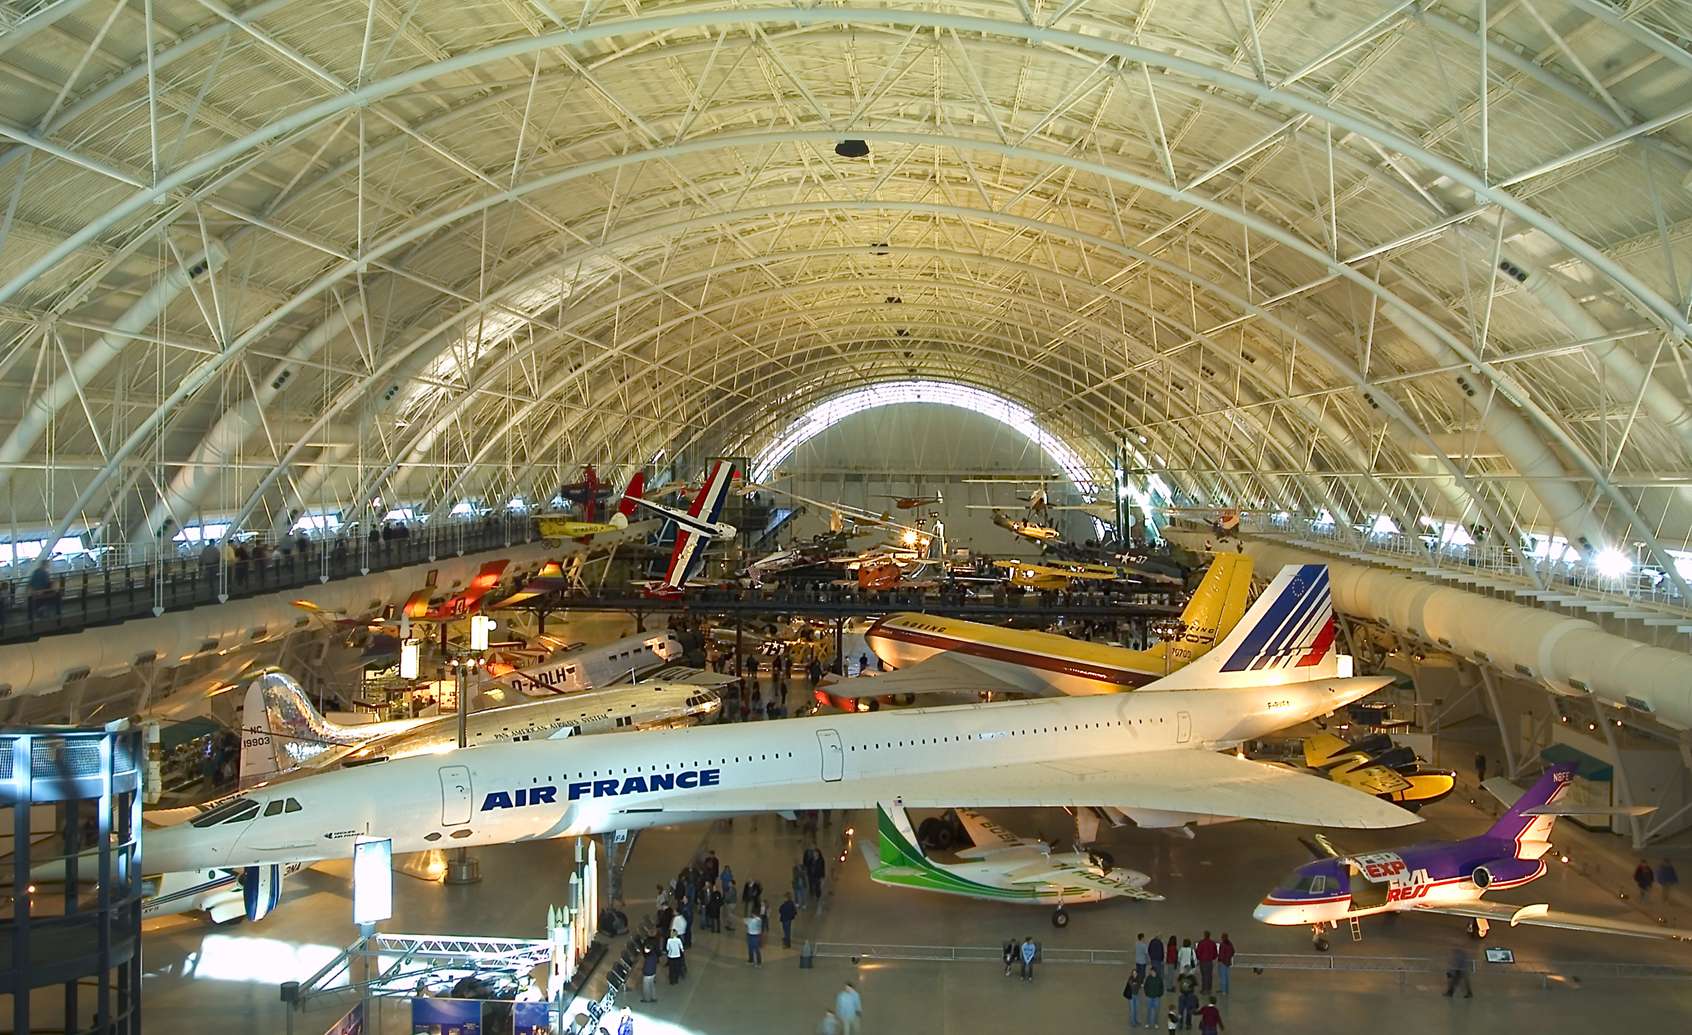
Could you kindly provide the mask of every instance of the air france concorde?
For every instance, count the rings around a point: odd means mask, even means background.
[[[275,789],[258,788],[177,826],[146,833],[143,858],[150,871],[249,866],[347,857],[361,838],[391,838],[396,852],[562,837],[760,812],[826,807],[863,809],[885,801],[912,807],[1121,806],[1170,815],[1245,818],[1321,826],[1392,827],[1417,822],[1405,809],[1326,780],[1222,753],[1241,743],[1333,711],[1383,686],[1388,679],[1340,677],[1333,647],[1333,618],[1325,565],[1285,567],[1232,633],[1212,651],[1169,677],[1131,693],[906,710],[503,744],[384,762],[295,780]],[[285,793],[299,808],[272,808],[270,799]]]

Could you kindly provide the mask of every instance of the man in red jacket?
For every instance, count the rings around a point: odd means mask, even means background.
[[[1210,996],[1207,1005],[1200,1010],[1198,1016],[1200,1035],[1218,1035],[1221,1030],[1225,1028],[1214,996]]]
[[[1215,960],[1218,958],[1218,944],[1212,939],[1209,931],[1205,931],[1203,937],[1196,946],[1196,957],[1200,971],[1201,985],[1201,993],[1207,994],[1211,992]]]

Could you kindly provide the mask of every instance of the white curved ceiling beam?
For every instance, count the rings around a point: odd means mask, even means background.
[[[994,19],[976,17],[977,13],[995,13],[992,7],[958,8],[965,13],[953,15],[951,10],[938,12],[916,12],[923,17],[932,14],[957,19],[949,24],[958,25],[977,23],[986,27],[981,30],[992,35],[988,45],[983,46],[981,41],[971,40],[969,45],[958,47],[963,52],[979,55],[994,47],[996,53],[1005,48],[1020,47],[1029,54],[1034,67],[1067,66],[1086,66],[1090,61],[1096,65],[1102,44],[1087,33],[1114,31],[1118,26],[1106,18],[1095,17],[1082,10],[1081,17],[1061,22],[1060,26],[1066,29],[1073,28],[1081,31],[1066,35],[1042,35],[1026,33],[1023,26]],[[819,37],[826,33],[840,34],[833,27],[841,25],[855,26],[860,33],[887,32],[892,25],[907,27],[912,23],[908,17],[900,21],[908,12],[895,12],[895,17],[890,21],[879,12],[870,12],[860,17],[858,13],[833,11],[809,13],[795,19],[788,10],[776,11],[754,12],[751,19],[741,12],[717,10],[713,11],[706,5],[693,5],[688,7],[667,11],[666,15],[677,13],[692,17],[705,18],[709,24],[741,26],[760,24],[775,27],[777,31],[765,33],[767,37],[787,36],[777,45],[779,62],[779,48],[785,46],[795,48],[786,53],[797,53],[797,48],[802,46],[807,32],[815,32]],[[1198,49],[1188,46],[1186,57],[1211,70],[1214,74],[1194,77],[1191,69],[1169,62],[1157,62],[1164,69],[1159,75],[1157,90],[1166,96],[1212,87],[1219,83],[1223,85],[1223,92],[1215,95],[1209,103],[1215,105],[1228,104],[1243,108],[1251,104],[1260,104],[1261,114],[1254,119],[1270,126],[1286,118],[1284,108],[1277,111],[1277,104],[1261,104],[1265,97],[1261,92],[1255,94],[1244,88],[1236,89],[1237,84],[1227,78],[1235,74],[1227,70],[1227,63],[1234,57],[1221,52],[1220,46],[1215,54],[1203,51],[1204,42],[1200,40],[1195,43]],[[636,68],[641,59],[626,44],[632,43],[634,50],[648,46],[661,55],[668,41],[680,43],[672,49],[679,54],[684,48],[689,53],[696,53],[720,43],[724,37],[720,35],[704,40],[683,40],[680,35],[641,37],[639,33],[657,23],[647,18],[617,19],[614,13],[604,25],[588,26],[586,31],[615,28],[619,32],[629,32],[629,36],[616,42],[625,45],[621,52],[613,53],[607,58],[600,55],[585,55],[583,66],[596,69],[613,67],[622,70]],[[1322,296],[1299,301],[1294,305],[1285,306],[1278,318],[1312,337],[1332,337],[1337,328],[1343,339],[1347,325],[1344,310],[1345,299],[1340,296]],[[1509,54],[1507,48],[1499,48],[1496,44],[1488,43],[1489,52],[1500,65],[1506,65],[1539,83],[1551,87],[1590,114],[1603,115],[1610,110],[1606,106],[1593,104],[1591,96],[1572,85],[1576,81],[1571,77],[1565,77],[1535,61]],[[465,247],[475,242],[469,225],[473,217],[455,227],[436,227],[397,246],[401,250],[409,250],[423,261],[437,261],[441,259],[463,260],[475,249]],[[1200,269],[1206,271],[1205,279],[1213,282],[1227,279],[1217,274],[1239,259],[1240,251],[1233,243],[1218,240],[1211,226],[1203,226],[1200,234],[1186,240],[1195,247],[1194,257],[1188,259],[1188,269],[1178,275],[1187,283],[1196,285]],[[1241,198],[1242,210],[1253,212],[1275,225],[1291,228],[1300,235],[1310,235],[1313,228],[1308,212],[1301,212],[1295,204],[1297,196],[1293,190],[1281,195],[1271,188],[1265,194],[1265,200],[1260,204],[1254,199]],[[1574,437],[1565,423],[1568,418],[1567,414],[1542,410],[1531,417],[1544,428],[1546,435],[1554,441],[1572,443],[1579,449],[1588,450],[1599,436],[1582,434]],[[1057,170],[1049,160],[1034,158],[1033,161],[1040,162],[1039,175],[1033,182],[1037,187],[1045,176],[1053,189],[1068,188],[1072,197],[1084,204],[1094,204],[1085,200],[1083,193],[1074,191],[1077,176],[1085,176],[1070,166],[1063,170]],[[1095,371],[1110,368],[1095,366],[1086,356],[1095,354],[1102,358],[1108,354],[1108,347],[1100,337],[1097,344],[1082,343],[1075,357],[1065,357],[1062,361],[1073,363],[1074,377],[1087,378]],[[1310,426],[1327,443],[1331,443],[1337,455],[1354,455],[1360,452],[1354,440],[1348,441],[1349,436],[1340,433],[1344,429],[1323,427],[1318,430],[1319,420]],[[667,259],[657,255],[641,256],[633,268],[637,277],[644,274],[659,282],[668,282],[671,278],[664,275]],[[1395,168],[1392,159],[1385,154],[1379,167],[1362,163],[1369,170],[1368,177],[1377,182],[1390,183],[1391,188],[1403,196],[1414,187],[1420,190],[1420,185],[1407,182],[1381,181],[1381,177],[1388,174],[1386,170]],[[1073,271],[1076,277],[1092,276],[1100,253],[1089,246],[1079,246],[1076,252],[1080,257],[1080,265],[1064,267],[1066,271]],[[1283,262],[1281,256],[1275,256],[1271,261],[1260,264],[1257,271],[1260,277],[1267,270],[1271,275],[1284,271],[1286,279],[1294,286],[1298,285],[1296,271],[1300,264]],[[1242,312],[1239,306],[1224,302],[1207,292],[1205,296],[1194,304],[1208,311],[1225,314]],[[479,410],[469,415],[474,429],[483,430],[494,426],[498,408],[490,395],[490,404],[485,413]],[[1343,404],[1346,419],[1354,425],[1366,423],[1368,412],[1351,399],[1335,400]],[[1070,120],[1060,104],[1052,108],[1059,116],[1049,124],[1058,132],[1069,133],[1072,126],[1081,127],[1085,120]],[[981,109],[990,121],[1006,122],[1005,113],[1008,109],[992,106],[993,97],[984,97]],[[622,327],[606,337],[610,348],[621,350],[623,355],[630,355],[633,350],[627,349],[626,331]],[[1267,404],[1270,411],[1262,416],[1271,423],[1293,416],[1295,420],[1305,421],[1306,416],[1289,414],[1272,401]],[[575,320],[581,311],[573,305],[560,314],[560,319],[572,321],[572,326],[585,329],[589,334],[598,333],[600,329]],[[502,58],[493,56],[497,50],[486,49],[473,61],[461,67],[466,70],[479,67],[478,62],[489,67]],[[731,239],[739,233],[741,228],[735,225],[739,214],[731,210],[737,206],[729,206],[730,211],[720,219]],[[1220,180],[1215,185],[1225,190],[1246,190],[1250,183],[1250,172],[1243,166],[1237,172],[1245,173],[1243,179],[1230,181],[1225,188]],[[1358,374],[1354,377],[1339,369],[1338,377],[1353,382],[1353,391],[1361,392],[1370,388],[1369,379]],[[218,167],[218,177],[211,186],[215,190],[215,184],[236,182],[234,168],[226,164]],[[1081,402],[1095,413],[1108,414],[1117,403],[1099,399],[1099,405],[1093,407],[1093,399]],[[384,342],[371,359],[371,365],[386,364],[391,345]],[[1448,321],[1443,314],[1424,309],[1418,311],[1418,317],[1435,324]],[[1356,106],[1348,103],[1342,107],[1331,99],[1319,98],[1316,100],[1343,114],[1350,114]],[[1349,148],[1343,148],[1332,153],[1337,163],[1351,163],[1355,159]],[[464,283],[465,266],[461,260],[451,276],[438,279],[442,282],[457,279]],[[240,155],[237,163],[242,167],[257,167],[259,157]],[[582,152],[571,149],[558,151],[556,160],[571,161]],[[324,394],[326,398],[344,391],[344,381],[332,385],[325,385]],[[1294,372],[1290,367],[1280,370],[1271,370],[1257,376],[1260,382],[1279,372],[1292,376]],[[652,111],[640,111],[637,117],[651,125],[659,124]],[[1336,219],[1335,237],[1340,237],[1350,233],[1351,227]],[[1062,334],[1063,326],[1054,321],[1051,327],[1040,329],[1042,334]],[[634,356],[636,362],[664,362],[663,354],[655,354],[649,358]],[[1178,205],[1189,200],[1178,192],[1168,195],[1171,205]],[[1491,352],[1483,342],[1477,351],[1469,353],[1479,358],[1492,356]],[[1301,89],[1284,87],[1280,80],[1271,77],[1269,82],[1281,85],[1282,93],[1299,94]],[[1252,250],[1249,246],[1245,250],[1245,270],[1248,276],[1251,272]],[[1308,143],[1299,143],[1300,157],[1317,152]],[[643,321],[649,317],[625,309],[618,314],[624,318],[635,317]],[[1251,332],[1265,334],[1265,346],[1274,344],[1273,336],[1255,326]],[[664,155],[653,168],[661,168],[672,163],[672,155]],[[1371,143],[1393,151],[1397,149],[1377,138],[1369,137]],[[1483,364],[1481,369],[1496,381],[1500,380],[1495,369]],[[504,95],[514,96],[513,92],[500,85],[496,77],[494,88]],[[1292,216],[1277,215],[1274,211],[1277,205],[1287,207]],[[1039,141],[1041,147],[1061,147],[1061,141]],[[1248,289],[1245,293],[1248,301],[1260,301],[1259,294]],[[1455,36],[1461,35],[1461,26],[1456,26],[1455,30],[1444,28],[1439,30]],[[430,88],[438,87],[447,76],[427,81]],[[779,30],[784,18],[789,25],[799,24],[801,28],[789,28],[784,31]],[[174,395],[160,401],[168,406],[180,400]],[[1195,318],[1186,322],[1201,327],[1205,325],[1205,319]],[[1311,136],[1302,127],[1296,131],[1301,135],[1296,139],[1305,140]],[[715,203],[721,199],[695,199],[695,204]],[[1619,510],[1627,504],[1626,499],[1613,499]],[[1186,87],[1181,81],[1182,77],[1190,77],[1195,85]],[[312,291],[315,285],[308,283],[302,286],[302,293]],[[178,409],[163,419],[174,420],[182,410]],[[331,182],[324,181],[325,189],[341,189]],[[483,109],[497,107],[501,101],[490,101]],[[1450,320],[1447,325],[1461,323],[1461,313],[1457,312],[1457,319]],[[219,357],[217,362],[226,363],[235,361],[232,355],[227,359]],[[1109,194],[1108,189],[1094,192],[1100,198]],[[1343,360],[1351,361],[1339,350],[1332,350]],[[1347,484],[1337,473],[1335,485]],[[530,196],[532,200],[539,200],[544,196],[538,192]],[[437,71],[446,66],[437,63],[429,66]],[[1117,425],[1128,425],[1130,420],[1114,420]],[[556,40],[567,34],[552,34],[548,39]],[[356,257],[362,262],[370,261],[364,254]],[[1228,225],[1245,225],[1235,218]],[[1411,422],[1411,427],[1418,427],[1426,421]],[[240,14],[244,18],[254,10],[250,8]],[[291,196],[292,200],[299,201],[302,195],[298,193]],[[1494,527],[1505,527],[1506,522],[1494,522]],[[1432,419],[1437,420],[1446,419],[1436,412]],[[979,146],[968,144],[974,152],[979,153]],[[723,328],[729,332],[735,329],[732,323]],[[1096,213],[1087,213],[1086,219],[1095,219]],[[448,255],[448,249],[457,249],[457,255]],[[1606,485],[1603,491],[1608,495],[1613,487]],[[1115,272],[1116,267],[1108,267],[1103,273]],[[395,96],[410,96],[402,91],[397,91]],[[953,36],[948,38],[961,43],[961,37]],[[1158,210],[1154,207],[1144,211],[1154,214]],[[616,199],[620,203],[629,199],[620,196]],[[1373,390],[1379,395],[1385,395],[1378,387]],[[1435,432],[1447,430],[1443,427],[1434,427]],[[801,116],[806,115],[801,104],[799,108]],[[1141,210],[1136,210],[1134,214],[1143,218]],[[970,224],[966,221],[963,225],[966,233]],[[1330,357],[1323,356],[1321,362],[1325,364]],[[1115,163],[1122,159],[1112,157],[1110,162]],[[832,109],[832,102],[826,102],[825,107]],[[639,203],[645,203],[646,199],[634,198]],[[876,118],[882,118],[884,113],[876,112]],[[985,217],[979,214],[972,218],[979,220]],[[1026,45],[1031,40],[1037,45],[1031,47]],[[1366,283],[1357,285],[1368,291]],[[1218,354],[1226,355],[1225,350],[1218,349]],[[1038,325],[1044,317],[1032,321]],[[326,283],[319,277],[318,286]],[[1454,177],[1452,182],[1461,182],[1460,178]],[[1474,39],[1471,33],[1471,42],[1484,42]],[[1223,72],[1215,72],[1216,67],[1221,67]],[[462,90],[462,85],[449,88]],[[1147,316],[1149,320],[1157,321],[1156,317]],[[1262,320],[1267,328],[1267,319],[1257,318]],[[418,79],[418,84],[424,83],[425,79]],[[1027,183],[1023,182],[1022,189],[1026,190]],[[267,10],[281,10],[267,6]],[[1114,282],[1100,280],[1107,285]],[[1313,357],[1321,353],[1309,352]],[[370,148],[366,148],[367,161]],[[636,146],[644,146],[643,140]],[[993,188],[997,190],[999,185],[995,183]],[[129,239],[124,243],[132,243],[133,239]],[[1026,122],[1017,131],[1026,127]],[[522,203],[514,198],[513,203]],[[985,218],[994,218],[990,213]],[[493,209],[482,209],[484,213]],[[599,296],[606,297],[607,291]],[[1063,182],[1067,175],[1069,182]],[[806,26],[816,26],[814,30]],[[1276,412],[1282,413],[1278,419]],[[1611,112],[1612,120],[1616,113]],[[591,300],[583,299],[584,304]],[[1330,447],[1325,443],[1324,450]],[[252,344],[260,339],[254,338]],[[1312,258],[1306,253],[1306,259]],[[471,182],[467,179],[460,182]],[[396,366],[389,369],[400,369]],[[1308,414],[1308,409],[1302,412]]]
[[[452,72],[545,49],[572,47],[618,35],[653,34],[723,25],[844,24],[886,25],[1004,36],[1166,69],[1269,103],[1281,104],[1410,157],[1532,225],[1631,293],[1667,325],[1692,334],[1692,322],[1672,304],[1575,235],[1502,190],[1491,187],[1468,170],[1387,129],[1291,90],[1285,90],[1186,58],[1082,34],[993,19],[926,11],[788,8],[763,10],[693,11],[609,22],[503,43],[423,66],[319,102],[209,153],[97,217],[0,288],[0,304],[9,301],[22,287],[121,219],[264,142],[323,121],[330,116]]]

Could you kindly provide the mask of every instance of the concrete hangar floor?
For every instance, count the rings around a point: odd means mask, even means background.
[[[1456,917],[1366,921],[1361,943],[1339,932],[1328,955],[1313,955],[1306,929],[1266,927],[1251,920],[1251,908],[1280,877],[1307,858],[1295,828],[1248,822],[1204,828],[1191,841],[1152,831],[1122,830],[1102,834],[1119,863],[1148,873],[1165,902],[1117,901],[1073,908],[1070,926],[1054,930],[1046,907],[980,902],[872,884],[852,831],[870,829],[873,816],[847,812],[822,829],[818,840],[831,855],[823,910],[808,905],[795,924],[793,951],[780,948],[779,929],[766,939],[765,967],[748,966],[742,926],[718,935],[696,930],[686,979],[672,988],[661,973],[656,1004],[638,1003],[638,981],[626,993],[640,1035],[770,1035],[811,1032],[848,978],[863,991],[865,1032],[991,1035],[1048,1031],[1105,1032],[1128,1028],[1121,955],[1138,933],[1196,939],[1228,931],[1240,952],[1222,1009],[1229,1032],[1370,1033],[1497,1032],[1507,1025],[1543,1032],[1586,1031],[1623,1019],[1638,1030],[1674,1030],[1692,1011],[1692,980],[1617,978],[1618,968],[1639,975],[1646,965],[1686,966],[1692,953],[1685,944],[1531,929],[1495,929],[1484,945],[1512,948],[1518,967],[1480,965],[1473,999],[1443,998],[1445,960],[1458,944],[1479,955]],[[149,922],[144,944],[147,1026],[181,1035],[284,1031],[277,982],[306,977],[352,937],[349,864],[329,863],[291,877],[279,908],[263,921],[220,927],[179,917]],[[481,848],[482,882],[454,887],[396,874],[394,916],[383,931],[543,938],[546,907],[565,900],[570,841]],[[641,834],[623,878],[630,919],[652,911],[657,887],[697,853],[711,848],[745,881],[757,877],[778,903],[806,836],[779,816],[761,815],[720,823],[657,828]],[[1032,984],[1005,978],[1001,964],[894,957],[939,956],[953,947],[997,948],[1006,938],[1033,936],[1049,950],[1107,950],[1098,963],[1056,962],[1039,965]],[[1340,844],[1356,850],[1390,847],[1412,837],[1451,838],[1477,835],[1490,820],[1460,793],[1425,811],[1427,823],[1408,831],[1341,831]],[[1613,894],[1557,865],[1533,889],[1558,908],[1614,915],[1621,909]],[[1072,822],[1060,809],[996,810],[994,817],[1018,833],[1059,836]],[[393,1002],[367,1031],[409,1032],[409,1014]],[[345,1003],[296,1016],[294,1031],[322,1031]],[[822,948],[812,970],[798,967],[798,946],[807,938]]]

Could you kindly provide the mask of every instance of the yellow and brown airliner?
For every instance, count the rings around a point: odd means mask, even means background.
[[[828,696],[841,699],[913,694],[981,694],[1052,697],[1112,693],[1137,688],[1184,667],[1232,630],[1247,609],[1252,568],[1252,559],[1237,553],[1219,553],[1181,616],[1186,628],[1180,638],[1140,651],[1076,640],[1056,634],[1004,628],[923,614],[897,613],[874,623],[864,637],[880,659],[896,671],[861,680],[845,680],[824,687]]]

